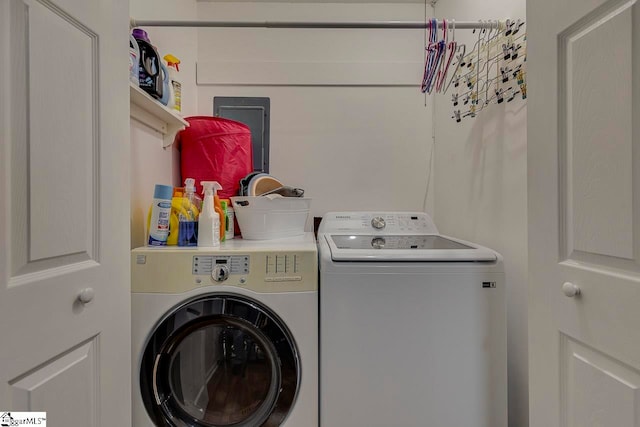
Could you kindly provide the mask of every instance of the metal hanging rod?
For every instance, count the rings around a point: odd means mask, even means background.
[[[130,22],[131,27],[187,27],[210,28],[296,28],[319,29],[423,29],[431,27],[429,22],[388,21],[360,22],[298,22],[276,21],[187,21],[166,20],[164,21],[156,20],[139,20],[131,19]],[[499,25],[497,20],[487,21],[454,21],[452,20],[447,23],[457,29],[484,29],[495,28]],[[442,20],[438,20],[438,28],[442,27]]]

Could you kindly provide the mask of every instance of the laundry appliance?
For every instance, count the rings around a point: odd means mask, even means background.
[[[133,426],[138,427],[164,426],[199,427],[318,426],[318,287],[317,248],[312,232],[301,236],[264,241],[229,240],[218,248],[140,248],[132,250],[132,342],[133,364]]]
[[[441,235],[428,214],[407,212],[334,212],[324,215],[318,232],[320,283],[320,425],[324,427],[348,426],[353,427],[507,427],[507,386],[505,281],[501,255],[492,250],[469,242]]]

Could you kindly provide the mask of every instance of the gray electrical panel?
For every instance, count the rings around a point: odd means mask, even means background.
[[[270,129],[269,125],[270,113],[270,98],[266,97],[214,97],[213,108],[213,112],[215,116],[223,117],[243,123],[251,129],[253,160],[254,171],[269,172],[269,135]]]

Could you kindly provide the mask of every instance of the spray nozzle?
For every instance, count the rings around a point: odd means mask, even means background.
[[[186,180],[185,178],[185,193],[195,194],[195,179],[191,178],[187,178]]]
[[[170,54],[168,54],[163,57],[169,67],[175,67],[176,71],[179,71],[179,65],[181,62],[178,58]]]
[[[222,186],[216,181],[201,181],[200,185],[201,184],[203,188],[203,194],[208,195],[216,195],[217,191],[222,189]]]

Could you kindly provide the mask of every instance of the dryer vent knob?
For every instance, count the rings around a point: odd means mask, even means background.
[[[228,279],[230,273],[229,268],[225,265],[215,265],[211,274],[212,279],[217,282],[222,282]]]

